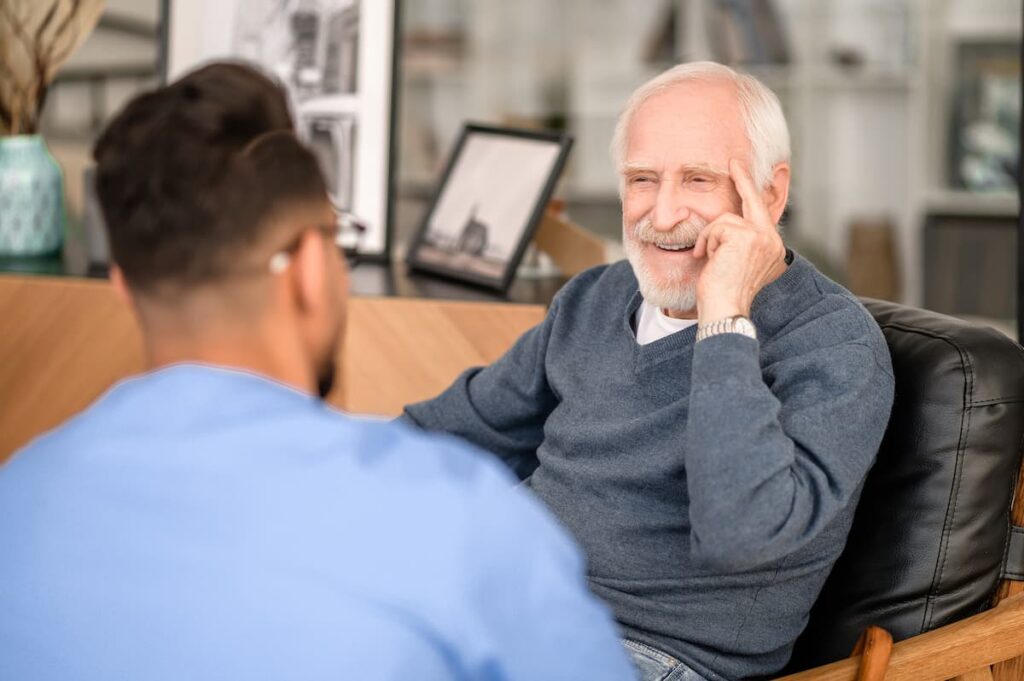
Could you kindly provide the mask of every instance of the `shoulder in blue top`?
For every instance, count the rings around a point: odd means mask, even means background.
[[[183,363],[120,383],[82,414],[26,447],[0,471],[0,679],[117,678],[602,679],[633,678],[608,611],[587,592],[579,551],[543,508],[489,457],[454,439],[421,434],[401,425],[357,419],[336,412],[314,398],[252,373]]]

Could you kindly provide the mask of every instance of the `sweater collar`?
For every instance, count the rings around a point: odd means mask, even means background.
[[[757,295],[752,304],[751,316],[757,331],[772,335],[793,319],[794,306],[801,304],[799,299],[806,296],[809,289],[817,291],[817,285],[814,281],[815,266],[794,251],[792,261],[780,277],[763,288]]]

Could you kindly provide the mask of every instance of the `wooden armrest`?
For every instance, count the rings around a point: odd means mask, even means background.
[[[885,676],[886,681],[944,681],[1024,654],[1024,594],[1008,598],[992,609],[972,617],[900,642],[894,646]],[[784,681],[856,681],[861,662],[861,655],[827,665],[784,677]]]
[[[860,663],[856,679],[858,681],[883,681],[886,676],[893,646],[892,636],[883,628],[875,626],[871,626],[863,632],[853,650],[850,657],[860,657]]]

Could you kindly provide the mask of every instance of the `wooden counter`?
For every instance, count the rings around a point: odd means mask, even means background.
[[[144,368],[139,333],[131,314],[104,281],[65,278],[5,276],[0,276],[0,462],[39,433],[49,430],[87,406],[116,381]],[[545,312],[543,306],[398,298],[355,298],[349,301],[347,337],[340,352],[342,373],[329,401],[352,412],[397,416],[404,404],[433,396],[446,387],[464,368],[495,361],[523,332],[540,322]]]

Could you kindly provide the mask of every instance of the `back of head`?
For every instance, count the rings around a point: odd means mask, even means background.
[[[215,281],[227,274],[262,237],[271,216],[289,202],[327,199],[326,187],[315,157],[292,135],[292,121],[282,89],[258,71],[239,63],[217,63],[199,69],[171,84],[136,97],[106,128],[93,151],[97,164],[97,192],[105,218],[113,260],[133,290],[147,294],[167,289],[180,290]]]
[[[631,95],[617,122],[610,151],[617,166],[621,166],[628,145],[629,129],[633,116],[646,101],[658,94],[681,84],[695,81],[732,83],[736,89],[737,101],[750,145],[751,156],[749,160],[752,176],[758,186],[763,187],[770,183],[773,168],[780,163],[789,163],[791,154],[789,132],[781,104],[776,95],[753,75],[739,73],[724,65],[706,61],[680,64],[667,70],[643,84]]]

